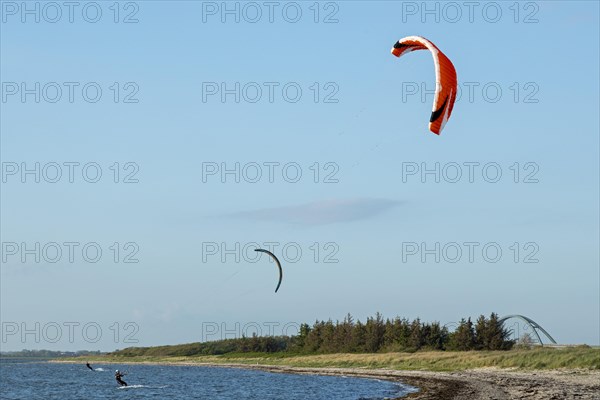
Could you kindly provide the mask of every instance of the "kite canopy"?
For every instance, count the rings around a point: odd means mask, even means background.
[[[277,292],[281,284],[282,280],[283,273],[282,272],[282,268],[280,263],[277,257],[271,252],[267,250],[261,249],[255,249],[255,251],[260,252],[266,253],[274,259],[276,263],[279,270],[279,279],[275,292]]]
[[[400,57],[405,54],[417,50],[429,50],[432,54],[434,60],[436,76],[436,88],[432,112],[429,125],[429,129],[434,133],[439,135],[444,127],[452,112],[457,92],[457,77],[455,69],[452,63],[431,41],[419,36],[410,36],[399,40],[393,47],[391,51],[396,57]]]

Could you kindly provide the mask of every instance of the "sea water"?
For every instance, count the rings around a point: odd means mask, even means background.
[[[307,400],[371,400],[395,398],[414,392],[415,388],[395,382],[361,378],[336,376],[298,375],[229,368],[196,366],[92,364],[94,371],[87,368],[84,364],[66,364],[8,359],[0,359],[0,399],[59,399],[63,400],[96,399],[249,399],[263,400],[272,399]],[[116,369],[126,371],[127,375],[123,378],[130,386],[120,387],[113,376]]]

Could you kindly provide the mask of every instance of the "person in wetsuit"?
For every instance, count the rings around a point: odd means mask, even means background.
[[[89,363],[88,361],[86,364],[86,365],[90,370],[94,371],[94,370]]]
[[[121,372],[118,370],[116,370],[115,375],[115,379],[116,379],[120,386],[127,386],[127,384],[126,382],[122,380],[122,377],[127,374],[123,372]]]

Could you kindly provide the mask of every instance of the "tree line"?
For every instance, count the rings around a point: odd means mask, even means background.
[[[256,336],[180,345],[145,348],[127,348],[111,354],[122,356],[176,356],[217,355],[231,353],[272,353],[285,352],[297,354],[403,352],[412,352],[422,350],[453,351],[492,350],[510,350],[515,343],[510,338],[511,332],[498,322],[498,314],[492,313],[489,318],[482,315],[473,323],[471,319],[462,319],[452,331],[438,322],[424,323],[419,319],[411,320],[404,318],[385,319],[378,313],[373,317],[367,318],[366,322],[357,321],[349,314],[341,321],[316,321],[313,325],[301,324],[298,335],[290,336]]]
[[[514,344],[510,338],[510,332],[499,323],[497,314],[492,313],[489,319],[482,315],[478,319],[474,325],[470,319],[462,319],[454,331],[450,331],[447,326],[442,326],[439,322],[425,323],[419,319],[411,320],[405,318],[385,319],[378,313],[373,317],[367,318],[366,322],[355,321],[349,313],[342,322],[318,321],[311,327],[306,324],[301,325],[299,335],[295,337],[292,347],[302,353],[364,353],[387,352],[409,352],[421,350],[450,350],[459,351],[482,350],[509,350]]]

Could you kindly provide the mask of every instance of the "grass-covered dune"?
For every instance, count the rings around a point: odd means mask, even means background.
[[[323,368],[325,367],[409,370],[456,371],[485,367],[514,368],[526,370],[575,369],[585,369],[600,370],[600,349],[584,346],[560,348],[538,347],[531,349],[500,351],[471,351],[465,352],[443,351],[420,351],[412,353],[402,353],[332,354],[304,355],[281,352],[275,353],[230,353],[219,355],[180,355],[198,344],[126,349],[103,356],[85,358],[91,362],[112,362],[116,363],[131,362],[180,363],[244,364]]]
[[[134,362],[228,364],[315,368],[355,368],[401,370],[456,371],[488,367],[514,368],[526,370],[577,369],[600,370],[600,349],[587,346],[569,347],[545,347],[535,346],[530,336],[525,335],[517,340],[511,339],[511,331],[504,326],[496,313],[491,313],[490,318],[480,315],[473,324],[470,318],[462,319],[453,332],[438,322],[426,323],[419,319],[411,320],[404,318],[385,319],[379,312],[364,323],[357,321],[349,314],[341,321],[317,321],[311,326],[302,323],[297,336],[253,336],[167,346],[125,348],[100,357],[88,358],[97,362]]]

